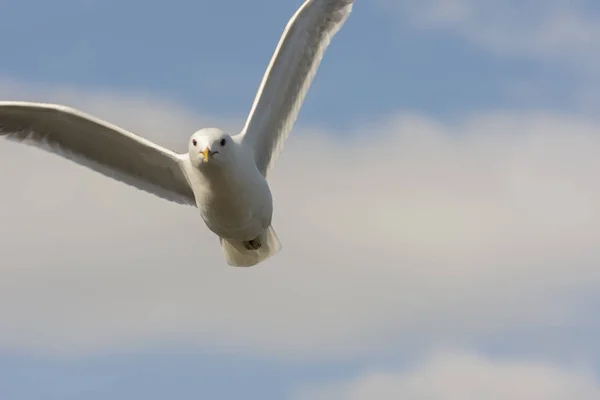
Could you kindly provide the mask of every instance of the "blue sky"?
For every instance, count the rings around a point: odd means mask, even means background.
[[[297,6],[297,2],[283,2],[235,3],[235,14],[231,3],[215,1],[156,3],[142,5],[137,1],[65,1],[57,3],[10,1],[2,6],[7,17],[1,28],[6,53],[2,67],[4,75],[35,82],[57,82],[88,87],[111,88],[155,93],[212,113],[242,114],[246,112],[284,25]],[[549,63],[523,57],[498,57],[452,35],[438,32],[416,32],[397,16],[393,15],[379,2],[362,5],[344,28],[344,37],[331,47],[319,73],[318,83],[311,90],[311,99],[303,109],[303,120],[335,126],[353,123],[348,115],[360,118],[389,113],[399,108],[425,111],[446,117],[492,108],[518,108],[529,107],[574,108],[568,98],[577,82],[573,72],[559,63]],[[510,86],[520,82],[526,82],[552,94],[531,99],[511,93]]]
[[[467,398],[463,383],[479,372],[491,382],[478,396],[505,386],[517,388],[504,398],[531,398],[516,389],[531,385],[519,377],[539,377],[541,400],[548,386],[565,398],[599,398],[598,349],[594,307],[598,302],[600,256],[593,241],[600,229],[597,151],[600,147],[598,132],[600,9],[593,1],[532,1],[530,10],[483,0],[357,1],[354,11],[327,51],[276,175],[278,221],[287,253],[253,275],[224,269],[216,243],[193,214],[79,170],[60,160],[2,143],[4,158],[17,172],[0,176],[0,181],[14,196],[4,202],[6,256],[0,309],[0,398],[11,400],[56,399],[283,398]],[[215,120],[239,129],[284,26],[301,1],[187,1],[5,0],[0,5],[3,22],[0,26],[0,98],[65,102],[114,120],[151,138],[185,146],[189,127]],[[382,154],[361,173],[358,151],[366,146]],[[302,163],[306,148],[315,149],[315,165],[328,168],[321,176]],[[304,186],[329,193],[322,201],[302,198]],[[40,201],[34,188],[52,182],[58,187]],[[213,264],[198,266],[197,242]],[[346,141],[345,153],[336,152],[330,140]],[[337,231],[330,227],[351,217],[357,221]],[[387,137],[403,149],[396,153],[378,137]],[[390,237],[398,238],[386,250],[376,247]],[[361,198],[352,187],[358,183],[369,196]],[[318,247],[308,239],[313,236],[331,245]],[[334,202],[349,198],[339,210],[329,209]],[[35,175],[35,165],[44,165],[46,176]],[[440,389],[435,394],[413,382]],[[124,224],[121,229],[106,221],[115,219]],[[447,373],[456,364],[459,377]],[[33,239],[37,252],[26,250]],[[345,254],[334,258],[334,248]]]

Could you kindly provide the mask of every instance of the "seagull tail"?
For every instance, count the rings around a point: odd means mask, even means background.
[[[280,242],[272,226],[269,226],[262,235],[258,237],[255,241],[260,247],[256,249],[248,249],[247,244],[242,241],[238,241],[220,238],[220,241],[228,264],[237,267],[248,267],[253,266],[263,261],[279,252],[282,247]]]

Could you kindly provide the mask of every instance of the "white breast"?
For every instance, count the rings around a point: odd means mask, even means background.
[[[197,205],[208,228],[220,237],[239,240],[251,240],[258,236],[270,225],[273,207],[271,193],[266,180],[255,166],[242,163],[232,170],[214,171],[207,173],[196,170],[198,182],[194,189]]]

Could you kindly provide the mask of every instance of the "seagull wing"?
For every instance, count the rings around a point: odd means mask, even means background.
[[[195,205],[195,198],[182,166],[182,157],[175,153],[118,127],[69,107],[59,105],[23,102],[0,102],[0,137],[40,148],[55,153],[107,176],[165,199],[187,205]]]
[[[276,160],[296,120],[305,97],[317,71],[325,51],[333,37],[340,29],[351,13],[354,0],[307,0],[292,17],[285,29],[260,85],[251,110],[244,127],[240,134],[242,143],[254,149],[255,160],[260,171],[265,175]]]

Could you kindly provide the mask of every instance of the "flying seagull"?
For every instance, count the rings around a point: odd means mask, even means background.
[[[126,130],[78,110],[58,104],[0,101],[0,136],[55,153],[107,176],[170,201],[197,207],[207,227],[218,236],[227,262],[231,266],[248,267],[258,264],[280,251],[281,244],[272,226],[273,201],[266,175],[277,158],[298,116],[299,111],[325,52],[331,41],[350,15],[355,0],[306,0],[288,22],[260,85],[249,115],[241,132],[231,135],[218,128],[206,128],[198,130],[189,138],[188,153],[179,154],[149,141]]]

